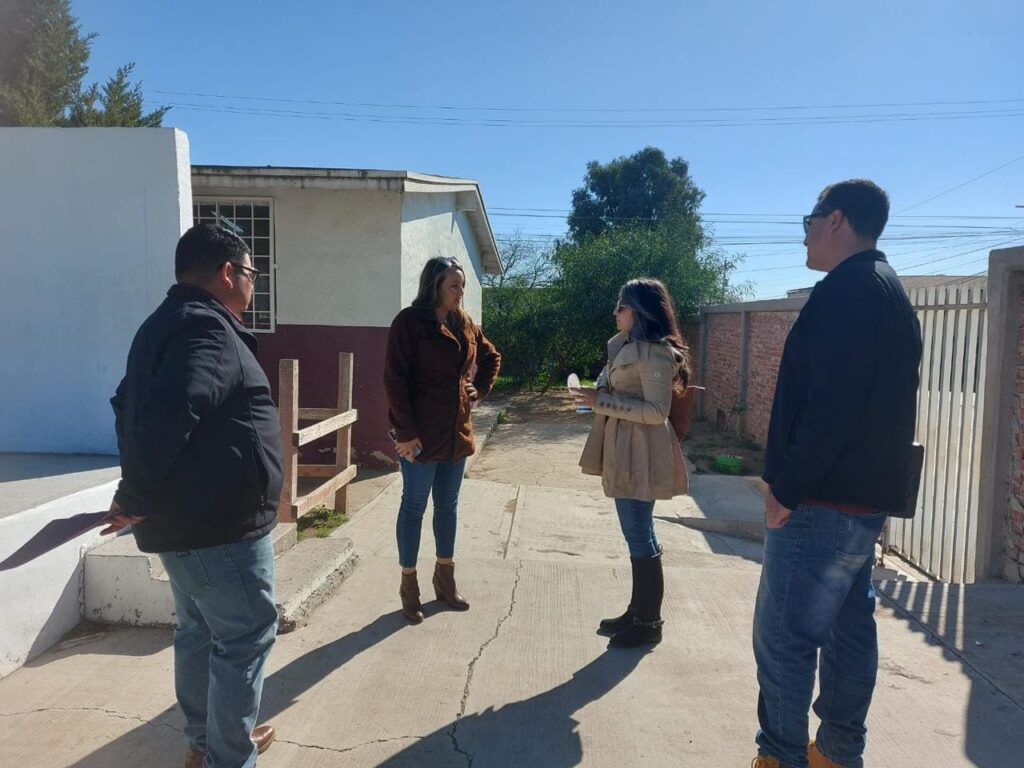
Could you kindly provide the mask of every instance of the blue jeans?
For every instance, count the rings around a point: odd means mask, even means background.
[[[654,501],[649,501],[621,498],[614,498],[615,504],[621,528],[625,538],[631,558],[640,559],[647,559],[657,556],[661,550],[655,536],[653,518]]]
[[[433,526],[437,558],[451,558],[454,552],[459,494],[465,468],[466,458],[453,462],[433,462],[429,463],[411,462],[401,457],[400,464],[403,481],[403,490],[396,528],[400,565],[406,568],[416,567],[421,535],[422,523],[428,500],[432,492],[434,505]]]
[[[800,504],[781,529],[766,529],[764,560],[755,609],[753,640],[759,686],[757,742],[760,754],[776,757],[787,768],[807,767],[808,711],[813,693],[816,666],[820,649],[820,692],[813,709],[822,722],[815,738],[822,754],[848,768],[862,768],[866,734],[865,722],[874,689],[878,662],[878,645],[874,618],[875,596],[871,579],[875,544],[885,520],[885,515],[852,515],[825,507]]]
[[[176,697],[186,719],[185,734],[194,749],[207,753],[204,768],[250,768],[256,764],[257,750],[249,735],[256,724],[261,696],[265,662],[276,637],[278,619],[274,596],[274,553],[270,535],[220,546],[159,554],[169,577],[176,609],[174,644]]]

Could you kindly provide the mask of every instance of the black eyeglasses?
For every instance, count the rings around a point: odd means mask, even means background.
[[[813,219],[828,216],[837,209],[834,208],[825,210],[812,213],[803,217],[803,228],[805,235],[808,234]]]
[[[261,274],[259,270],[254,268],[250,267],[234,262],[227,262],[231,264],[234,269],[240,271],[250,282],[254,284]]]

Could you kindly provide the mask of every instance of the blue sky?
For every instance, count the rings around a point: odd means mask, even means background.
[[[894,214],[881,246],[906,273],[972,274],[984,269],[987,247],[1024,242],[1024,174],[1024,16],[1012,1],[864,0],[855,3],[671,2],[365,3],[312,1],[295,3],[223,2],[140,3],[123,0],[72,0],[85,31],[97,31],[90,77],[103,79],[119,64],[132,60],[153,104],[177,104],[164,122],[188,132],[193,162],[403,169],[479,179],[498,238],[517,229],[537,240],[564,232],[564,213],[590,159],[605,161],[651,144],[688,161],[694,181],[706,191],[704,215],[723,249],[747,255],[735,278],[752,282],[757,296],[772,297],[817,279],[804,269],[799,217],[827,182],[857,176],[871,177],[889,191]]]

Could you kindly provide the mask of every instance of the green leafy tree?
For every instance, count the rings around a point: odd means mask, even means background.
[[[96,83],[82,90],[95,33],[83,33],[77,20],[71,13],[69,0],[4,0],[0,5],[0,125],[49,127],[106,126],[139,127],[159,126],[168,108],[164,107],[143,114],[141,84],[132,84],[129,79],[134,65],[123,66],[100,88]]]
[[[557,283],[557,315],[560,319],[552,357],[552,374],[558,376],[573,371],[594,375],[605,362],[607,340],[615,333],[613,313],[620,287],[628,280],[639,277],[654,277],[665,283],[676,304],[675,309],[680,319],[696,313],[701,306],[737,300],[744,290],[730,285],[729,276],[737,262],[707,242],[698,222],[686,217],[666,221],[655,227],[637,225],[610,229],[581,243],[565,243],[555,250],[554,260],[559,272]]]
[[[583,187],[573,191],[571,212],[568,217],[569,236],[576,244],[582,243],[586,238],[618,228],[642,226],[655,227],[667,220],[682,219],[698,222],[698,213],[704,194],[691,180],[687,162],[680,157],[669,160],[660,148],[647,147],[630,156],[617,158],[607,163],[595,161],[588,163]]]
[[[503,357],[502,374],[531,385],[545,382],[551,368],[553,332],[558,323],[556,293],[553,283],[556,277],[551,248],[531,241],[516,233],[500,244],[504,274],[485,276],[483,291],[483,321],[489,339],[501,350]]]

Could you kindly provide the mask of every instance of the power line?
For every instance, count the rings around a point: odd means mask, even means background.
[[[915,219],[945,219],[968,220],[1010,220],[1024,222],[1024,215],[1008,216],[978,215],[958,214],[917,214],[911,215],[891,214],[890,219],[900,218]],[[717,216],[728,217],[733,216],[756,217],[770,217],[800,220],[804,214],[791,213],[743,212],[705,212],[701,211],[700,216]],[[561,213],[566,214],[570,213],[572,209],[558,208],[532,208],[497,206],[489,206],[488,211],[523,211]]]
[[[576,114],[593,113],[697,113],[763,111],[793,111],[839,109],[867,109],[954,106],[971,106],[1024,103],[1024,99],[982,99],[951,101],[939,101],[814,105],[746,106],[716,107],[610,107],[588,108],[491,106],[475,106],[444,104],[419,104],[372,102],[358,102],[317,99],[303,99],[247,95],[233,95],[203,92],[160,90],[148,90],[152,94],[274,103],[308,104],[365,108],[448,111]]]
[[[877,114],[794,116],[759,118],[715,118],[678,120],[564,121],[492,118],[452,118],[432,116],[410,116],[256,108],[233,105],[223,107],[205,104],[171,102],[161,105],[181,110],[284,118],[333,120],[360,123],[431,125],[453,127],[588,129],[659,128],[708,128],[854,124],[1024,117],[1024,109],[1003,110],[955,111],[920,113],[881,113]]]
[[[937,194],[925,200],[910,206],[900,211],[901,214],[925,204],[945,195],[962,188],[972,183],[990,175],[1019,161],[1024,159],[1024,155],[1021,155],[1000,165],[969,180]]]

